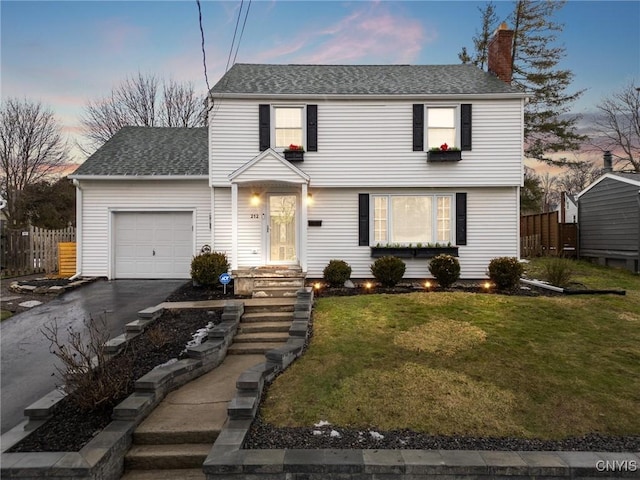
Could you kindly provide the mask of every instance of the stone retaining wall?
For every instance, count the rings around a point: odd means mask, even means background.
[[[222,315],[222,322],[210,330],[207,341],[198,346],[187,349],[188,358],[164,367],[158,367],[136,381],[135,392],[114,408],[113,421],[78,452],[37,452],[5,453],[12,447],[49,419],[51,408],[65,396],[56,389],[24,410],[27,419],[1,437],[0,478],[34,479],[51,478],[71,480],[118,480],[124,471],[124,457],[131,444],[133,431],[160,402],[171,391],[215,368],[223,362],[244,311],[244,304],[240,302],[227,302]],[[115,354],[126,346],[127,342],[144,331],[164,310],[160,307],[151,307],[138,313],[139,319],[126,325],[126,333],[111,340],[104,346],[110,354]]]
[[[266,353],[266,361],[245,371],[236,382],[237,392],[228,408],[229,420],[215,442],[202,467],[208,480],[403,480],[502,479],[506,480],[601,479],[640,478],[640,456],[638,452],[621,453],[601,452],[538,452],[430,450],[280,449],[246,450],[242,447],[258,408],[264,385],[301,354],[308,333],[313,295],[310,288],[298,294],[290,337],[286,346]]]

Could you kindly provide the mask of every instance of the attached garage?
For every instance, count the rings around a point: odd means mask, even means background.
[[[114,250],[113,254],[114,272],[113,278],[147,278],[151,279],[190,278],[190,264],[194,249],[193,212],[113,212]]]
[[[189,279],[191,259],[212,242],[211,213],[212,198],[208,178],[207,128],[178,128],[124,127],[84,162],[71,176],[77,188],[77,275],[91,277],[105,277],[111,279]]]

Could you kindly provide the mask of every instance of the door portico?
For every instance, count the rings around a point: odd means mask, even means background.
[[[247,267],[256,267],[272,265],[299,267],[305,273],[307,269],[307,202],[309,177],[273,150],[268,149],[228,176],[231,183],[231,256],[230,261],[232,270]]]

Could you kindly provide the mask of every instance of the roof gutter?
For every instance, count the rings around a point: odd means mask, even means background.
[[[295,99],[324,100],[350,100],[354,99],[359,100],[409,100],[421,102],[427,100],[479,100],[514,99],[529,98],[530,94],[522,92],[505,93],[469,94],[458,94],[454,93],[446,94],[430,94],[426,93],[422,94],[317,94],[295,93],[270,94],[264,93],[217,93],[210,93],[210,98],[214,100],[243,99],[253,100],[258,99],[271,100]]]
[[[91,175],[89,174],[85,175],[81,174],[79,175],[69,175],[69,178],[73,180],[116,180],[120,181],[137,180],[151,180],[164,181],[187,180],[209,180],[209,175]]]

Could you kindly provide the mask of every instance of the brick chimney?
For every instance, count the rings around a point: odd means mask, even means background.
[[[495,32],[488,45],[488,70],[506,83],[510,84],[512,80],[512,44],[514,35],[514,31],[508,29],[507,24],[503,22]]]
[[[605,151],[603,157],[603,170],[606,174],[613,171],[612,164],[612,155],[610,151]]]

